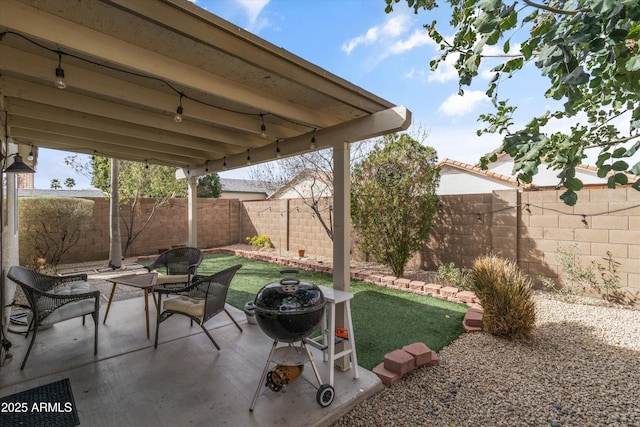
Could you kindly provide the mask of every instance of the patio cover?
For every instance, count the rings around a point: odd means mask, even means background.
[[[338,269],[348,273],[349,170],[348,161],[349,143],[405,129],[410,125],[410,112],[336,76],[202,9],[186,0],[0,0],[0,108],[8,113],[8,134],[28,153],[32,146],[173,166],[177,168],[177,177],[188,177],[194,194],[195,176],[244,166],[333,146],[336,165],[336,236],[334,254]],[[63,69],[67,87],[61,90],[54,86],[57,66]],[[195,209],[191,209],[190,241],[195,242]],[[179,104],[182,108],[183,122],[173,121]]]

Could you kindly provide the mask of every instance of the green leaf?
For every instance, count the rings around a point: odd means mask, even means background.
[[[576,86],[586,83],[589,79],[590,75],[583,70],[585,69],[581,66],[578,66],[563,78],[563,83],[567,85]]]
[[[579,179],[575,178],[571,177],[573,178],[568,178],[564,181],[564,185],[567,189],[575,191],[580,191],[578,190],[582,189],[583,185],[582,181]]]
[[[495,29],[498,23],[496,17],[492,14],[484,12],[476,19],[476,28],[479,33],[484,34],[488,33]]]
[[[640,70],[640,54],[632,57],[627,61],[625,66],[626,70],[631,71],[631,72]]]
[[[563,193],[560,197],[561,201],[562,199],[566,205],[573,206],[576,204],[578,198],[576,193],[575,192],[571,190],[567,190],[567,191]]]
[[[614,151],[612,155],[613,158],[620,158],[624,157],[627,151],[628,150],[624,147],[620,147],[615,150]]]
[[[506,55],[509,52],[510,48],[510,41],[508,40],[506,40],[503,46],[503,51]]]
[[[598,169],[597,174],[597,175],[599,178],[603,178],[607,176],[607,175],[611,170],[611,166],[609,165],[603,165]]]
[[[620,160],[613,163],[612,168],[615,171],[625,171],[627,170],[629,166],[627,162],[625,161]]]

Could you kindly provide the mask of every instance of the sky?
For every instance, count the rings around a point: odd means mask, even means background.
[[[477,163],[481,156],[500,146],[500,138],[496,135],[477,136],[476,132],[483,124],[477,121],[479,114],[492,111],[491,103],[484,93],[490,77],[491,62],[485,61],[473,85],[465,89],[465,96],[458,96],[457,72],[449,63],[442,64],[436,71],[430,71],[429,62],[438,55],[438,45],[429,38],[423,25],[434,20],[446,25],[450,18],[446,6],[435,12],[414,13],[403,1],[395,5],[394,13],[386,14],[384,0],[191,0],[197,5],[222,18],[396,105],[405,105],[412,113],[413,123],[408,133],[423,131],[429,133],[424,143],[437,149],[439,161],[448,158],[472,164]],[[545,83],[532,66],[512,79],[501,82],[500,91],[518,105],[515,122],[523,124],[528,119],[549,109],[552,101],[544,98]],[[89,179],[73,172],[63,161],[70,153],[44,149],[40,151],[35,181],[36,188],[49,189],[52,178],[56,178],[63,182],[69,176],[76,181],[76,189],[90,188]],[[247,168],[220,173],[221,177],[250,179]]]

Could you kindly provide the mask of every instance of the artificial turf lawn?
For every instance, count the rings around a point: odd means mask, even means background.
[[[359,365],[370,370],[382,361],[385,354],[415,342],[423,342],[432,350],[439,351],[454,340],[463,332],[462,321],[468,307],[464,305],[427,296],[415,294],[378,286],[365,282],[352,280],[350,291],[355,294],[351,304],[352,317]],[[237,308],[244,309],[246,302],[254,300],[256,294],[264,285],[278,281],[283,277],[279,272],[287,267],[262,261],[248,259],[228,254],[212,254],[205,256],[198,270],[198,275],[209,275],[236,264],[242,264],[242,268],[236,273],[228,293],[227,302]],[[295,276],[298,280],[333,288],[331,274],[300,270]]]

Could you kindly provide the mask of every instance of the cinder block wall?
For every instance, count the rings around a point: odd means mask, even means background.
[[[127,256],[136,256],[154,254],[161,250],[188,243],[187,199],[172,199],[169,203],[161,207],[152,220],[134,241]],[[240,202],[234,199],[198,199],[198,246],[204,248],[222,246],[238,242],[240,231]],[[79,262],[109,259],[109,242],[110,230],[109,221],[110,211],[108,199],[94,197],[94,214],[92,227],[81,238],[78,244],[62,257],[62,262]],[[153,206],[153,199],[142,199],[135,218],[135,231],[139,229]],[[127,233],[124,223],[120,223],[123,248]],[[121,213],[126,216],[128,212],[123,209]]]
[[[442,196],[430,239],[423,250],[411,262],[410,266],[433,270],[444,263],[452,262],[468,269],[479,255],[494,254],[516,260],[523,271],[533,278],[544,277],[557,279],[563,276],[559,253],[576,244],[579,262],[585,266],[593,262],[606,265],[604,259],[609,251],[620,265],[617,269],[621,285],[640,290],[640,192],[630,188],[613,189],[588,189],[580,191],[576,206],[567,206],[559,198],[561,191],[522,192],[507,190],[484,194]],[[277,249],[295,251],[303,248],[309,256],[332,257],[332,243],[312,210],[300,199],[247,201],[223,199],[200,199],[198,203],[198,247],[206,248],[246,242],[246,238],[260,233],[269,236]],[[187,200],[175,199],[168,205],[161,208],[152,222],[134,243],[129,255],[147,255],[172,246],[187,243]],[[109,200],[96,198],[93,227],[70,252],[64,256],[63,262],[77,262],[108,259],[109,231]],[[333,200],[326,198],[320,204],[323,213],[328,219]],[[152,200],[143,200],[140,212],[145,212],[152,207]],[[354,246],[354,258],[362,258]]]

